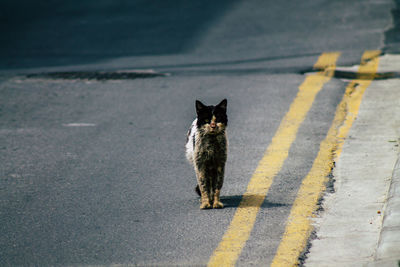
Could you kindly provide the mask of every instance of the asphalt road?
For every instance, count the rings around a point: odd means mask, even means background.
[[[358,65],[364,50],[386,49],[385,39],[390,33],[394,3],[388,0],[340,1],[189,1],[168,0],[164,1],[117,1],[77,2],[67,1],[25,2],[3,1],[0,5],[0,154],[0,266],[93,265],[128,264],[139,265],[205,265],[221,240],[233,217],[252,175],[306,76],[322,52],[341,51],[337,65]],[[308,172],[330,125],[347,83],[339,79],[332,79],[318,95],[305,120],[301,125],[283,167],[276,177],[259,212],[253,229],[237,262],[238,266],[267,265],[272,261],[285,228],[286,220],[300,184]],[[199,210],[199,200],[194,191],[196,181],[194,172],[184,157],[185,134],[195,115],[194,104],[195,98],[214,105],[224,98],[228,98],[229,148],[226,176],[221,198],[226,207],[221,210]],[[153,70],[169,75],[143,79],[95,80],[89,79],[52,79],[45,76],[26,77],[26,74],[60,71],[98,71],[135,70]]]

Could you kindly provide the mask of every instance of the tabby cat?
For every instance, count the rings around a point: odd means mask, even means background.
[[[200,209],[219,208],[223,208],[223,204],[220,201],[220,191],[223,185],[225,164],[227,157],[227,140],[226,129],[228,121],[227,114],[227,100],[225,99],[215,106],[208,106],[196,100],[195,104],[197,117],[193,122],[187,134],[186,149],[186,156],[188,160],[194,167],[197,179],[197,184],[196,191],[201,197],[201,202]]]

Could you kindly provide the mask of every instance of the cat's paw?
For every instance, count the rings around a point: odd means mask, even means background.
[[[220,209],[224,207],[224,205],[219,201],[213,203],[213,208],[216,209]]]
[[[210,209],[211,208],[211,204],[208,202],[204,202],[200,205],[200,209]]]

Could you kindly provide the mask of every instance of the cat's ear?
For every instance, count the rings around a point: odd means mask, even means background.
[[[227,106],[227,99],[224,99],[216,106],[222,109],[226,112]]]
[[[206,106],[198,100],[196,100],[195,104],[196,108],[196,112],[199,113],[199,111],[205,108]]]

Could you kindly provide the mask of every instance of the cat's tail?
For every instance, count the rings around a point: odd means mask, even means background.
[[[197,185],[195,189],[196,193],[200,196],[201,196],[201,191],[200,193],[199,185]]]

